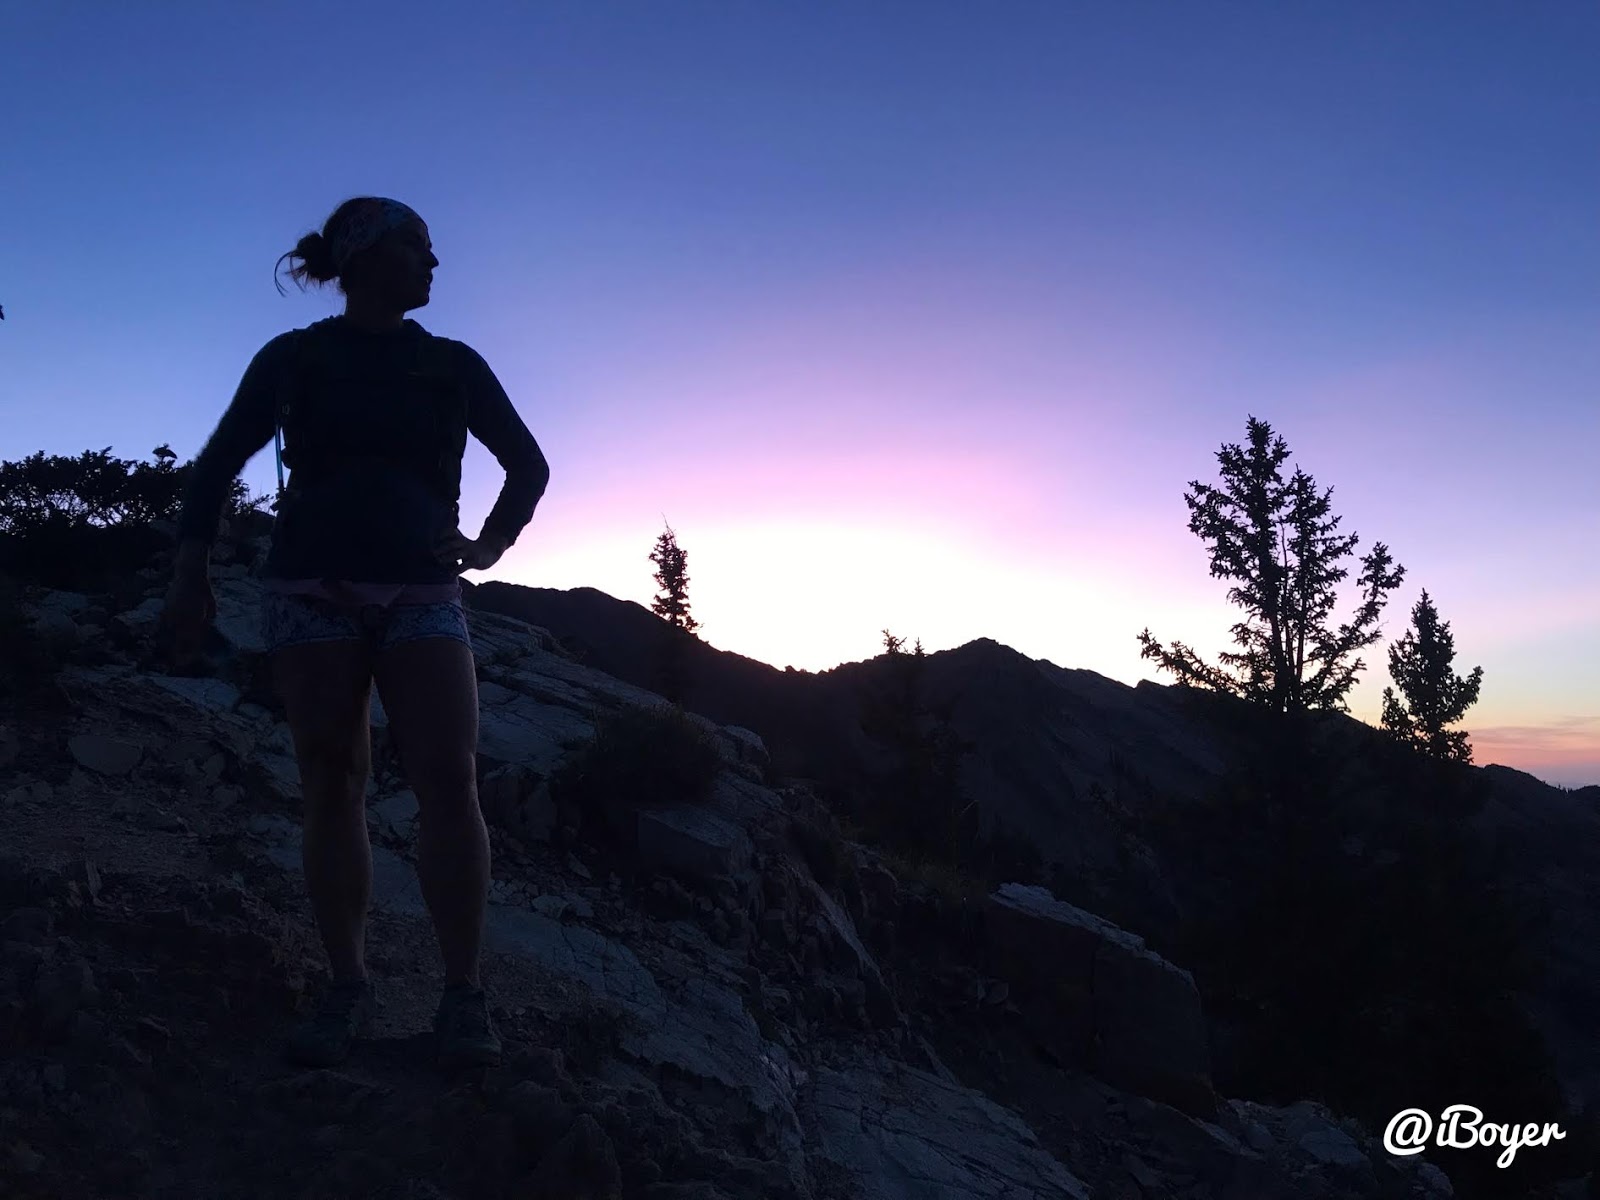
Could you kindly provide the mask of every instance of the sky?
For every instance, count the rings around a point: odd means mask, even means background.
[[[1383,540],[1406,570],[1350,702],[1353,715],[1378,722],[1389,647],[1425,587],[1455,635],[1458,670],[1485,669],[1481,698],[1466,722],[1477,755],[1571,787],[1600,781],[1600,220],[1600,5],[1573,2],[1353,4],[820,2],[234,5],[168,0],[160,4],[0,3],[0,460],[104,448],[140,460],[165,441],[185,460],[205,443],[254,351],[273,336],[343,309],[336,289],[273,288],[276,259],[352,194],[394,195],[424,215],[440,260],[430,304],[411,317],[485,355],[545,452],[552,480],[528,528],[487,577],[546,588],[592,587],[648,606],[656,591],[649,551],[668,524],[688,555],[690,605],[707,643],[776,665],[817,671],[882,653],[884,629],[935,652],[988,636],[1029,656],[1127,681],[1170,679],[1138,655],[1139,630],[1215,655],[1238,617],[1187,519],[1189,481],[1217,482],[1217,449],[1243,440],[1248,416],[1269,421],[1366,549]],[[463,529],[474,536],[504,476],[475,441],[464,462]],[[270,445],[242,475],[257,493],[276,487]]]

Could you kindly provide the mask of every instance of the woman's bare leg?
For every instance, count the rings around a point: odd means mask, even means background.
[[[468,645],[450,637],[423,637],[400,642],[378,651],[374,674],[401,766],[419,802],[418,872],[423,895],[433,919],[443,960],[446,984],[479,984],[479,961],[490,877],[490,846],[476,788],[478,705],[474,657]]]
[[[372,865],[365,810],[365,794],[370,765],[371,650],[358,640],[287,645],[274,651],[274,674],[286,711],[300,770],[304,807],[303,866],[311,902],[335,982],[364,979],[364,932],[371,891]]]

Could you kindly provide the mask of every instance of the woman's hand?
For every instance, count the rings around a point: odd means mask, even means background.
[[[466,538],[457,528],[444,533],[434,544],[434,551],[440,561],[453,565],[457,571],[470,570],[484,570],[494,565],[504,554],[507,544],[494,534],[486,533],[476,540]]]

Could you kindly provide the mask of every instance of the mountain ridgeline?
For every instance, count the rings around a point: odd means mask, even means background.
[[[925,657],[901,651],[815,673],[776,668],[689,638],[683,704],[715,721],[754,729],[769,747],[773,774],[811,781],[850,834],[927,870],[970,898],[1007,879],[1039,884],[1143,937],[1152,949],[1193,972],[1206,1009],[1218,1088],[1229,1094],[1318,1098],[1379,1128],[1400,1109],[1469,1102],[1575,1128],[1600,1099],[1600,1054],[1587,1030],[1600,999],[1600,932],[1592,880],[1600,877],[1600,786],[1564,791],[1511,768],[1438,761],[1340,712],[1281,714],[1197,688],[1121,682],[1027,657],[988,638]],[[588,588],[566,591],[490,583],[471,588],[469,604],[541,626],[587,664],[644,687],[675,629],[640,605]],[[951,806],[971,825],[953,844],[928,833]],[[910,745],[881,714],[900,705],[909,717]],[[953,759],[953,780],[933,787],[938,758]]]

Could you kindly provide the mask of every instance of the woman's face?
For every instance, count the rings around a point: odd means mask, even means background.
[[[404,312],[426,305],[429,300],[433,270],[439,263],[433,252],[427,226],[419,219],[387,231],[365,256],[354,286],[386,307],[393,306]]]

